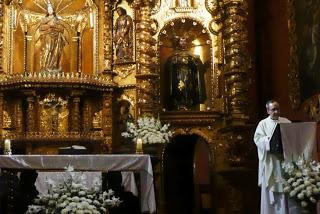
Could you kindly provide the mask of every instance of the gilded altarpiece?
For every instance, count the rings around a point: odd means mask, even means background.
[[[52,0],[44,1],[31,0],[27,1],[13,1],[4,2],[2,6],[2,37],[3,50],[1,54],[1,66],[3,70],[1,74],[1,90],[3,94],[1,106],[4,111],[1,116],[2,138],[9,138],[13,140],[14,147],[27,153],[58,153],[58,147],[74,144],[80,144],[89,147],[89,152],[102,152],[101,148],[105,148],[104,152],[111,152],[113,119],[112,118],[112,105],[115,84],[113,80],[114,73],[110,70],[110,63],[105,53],[112,53],[112,38],[105,42],[102,35],[108,35],[108,29],[112,32],[112,19],[104,19],[104,14],[111,12],[113,7],[111,2],[85,0],[73,1]],[[105,26],[99,30],[98,26]]]
[[[249,103],[248,96],[250,65],[247,47],[248,43],[248,36],[246,25],[248,6],[246,1],[220,0],[192,1],[182,0],[163,0],[157,1],[152,10],[152,27],[157,30],[154,36],[157,41],[157,49],[158,71],[160,78],[160,92],[161,120],[171,123],[175,132],[174,142],[178,136],[197,136],[207,143],[213,160],[210,167],[214,188],[210,199],[213,212],[230,213],[236,212],[245,213],[249,204],[243,202],[242,198],[255,196],[245,196],[245,181],[232,179],[237,175],[249,176],[254,181],[255,166],[251,164],[255,151],[254,146],[250,144],[252,125],[248,124],[249,115],[248,108]],[[192,65],[190,59],[201,62],[206,95],[203,99],[196,93],[192,94],[200,97],[196,100],[192,99],[189,103],[185,101],[190,96],[185,88],[187,84],[183,76],[183,72],[187,72],[189,68],[183,65]],[[181,75],[177,77],[176,91],[181,91],[185,99],[171,99],[173,88],[172,68],[178,69],[181,65]],[[221,196],[221,199],[212,200],[217,195]],[[227,197],[224,192],[231,192]],[[173,62],[173,67],[168,63]]]
[[[160,117],[163,122],[170,123],[176,137],[183,135],[195,135],[207,143],[212,160],[209,173],[219,182],[210,190],[212,195],[210,202],[212,210],[216,208],[224,213],[230,213],[243,209],[241,202],[241,191],[233,186],[232,173],[248,167],[249,155],[242,156],[241,151],[246,151],[249,133],[247,105],[248,67],[246,46],[247,42],[247,33],[245,27],[247,12],[246,2],[237,0],[158,0],[154,1],[144,0],[125,1],[61,0],[13,0],[2,3],[0,20],[3,24],[0,46],[1,56],[0,75],[0,124],[2,139],[9,138],[13,140],[13,146],[23,148],[28,153],[57,153],[58,147],[74,144],[83,144],[93,153],[134,152],[122,148],[121,130],[125,129],[126,122],[135,120],[140,116],[147,114]],[[198,92],[206,94],[188,106],[182,100],[179,108],[169,108],[167,101],[170,94],[166,91],[170,84],[169,71],[166,67],[167,60],[177,52],[196,62],[192,66],[201,64],[198,80],[204,87]],[[155,168],[155,180],[158,191],[159,213],[165,213],[165,199],[161,194],[162,165],[158,164]],[[234,205],[222,204],[223,208],[217,208],[219,202],[213,200],[215,195],[226,190],[232,192],[231,196],[226,196],[225,201]],[[164,150],[162,146],[152,146],[157,150],[153,154],[161,164]],[[178,89],[184,89],[187,83],[181,80]],[[185,57],[179,58],[184,63]],[[177,48],[176,43],[183,47]],[[188,46],[183,45],[187,40]]]

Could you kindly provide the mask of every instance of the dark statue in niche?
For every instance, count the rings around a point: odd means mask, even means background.
[[[129,122],[133,122],[134,120],[134,119],[130,112],[130,106],[131,106],[130,102],[126,101],[122,101],[120,104],[120,117],[121,131],[126,131],[127,127],[127,123]]]
[[[115,41],[115,42],[116,63],[120,63],[129,62],[133,61],[133,23],[132,19],[127,13],[125,9],[119,6],[116,10],[119,17],[117,18],[115,26],[115,37],[114,35]]]
[[[174,37],[173,44],[175,49],[172,55],[167,59],[165,66],[165,71],[169,73],[170,78],[169,91],[169,99],[168,106],[169,110],[196,110],[197,104],[203,103],[206,98],[206,94],[204,76],[204,66],[200,58],[194,55],[188,51],[188,37],[185,35],[181,37]]]

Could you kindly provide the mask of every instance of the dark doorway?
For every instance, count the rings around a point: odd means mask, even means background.
[[[167,205],[166,210],[166,214],[192,214],[197,213],[195,209],[196,206],[195,201],[195,191],[194,168],[194,156],[196,143],[199,141],[199,137],[196,135],[182,135],[174,138],[171,143],[167,145],[164,155],[164,189],[166,204]]]

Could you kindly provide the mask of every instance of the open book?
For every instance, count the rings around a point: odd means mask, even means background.
[[[282,141],[280,128],[280,124],[277,124],[275,128],[272,136],[270,140],[270,153],[283,156],[283,146]]]

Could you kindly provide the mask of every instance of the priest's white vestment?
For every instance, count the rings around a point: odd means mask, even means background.
[[[254,141],[257,147],[258,152],[259,164],[258,184],[261,188],[261,214],[286,214],[287,212],[285,196],[283,192],[283,188],[280,180],[282,177],[281,162],[278,157],[268,152],[270,149],[270,140],[277,124],[280,123],[291,123],[288,119],[281,117],[278,118],[278,120],[274,120],[269,116],[259,122],[254,135]]]

